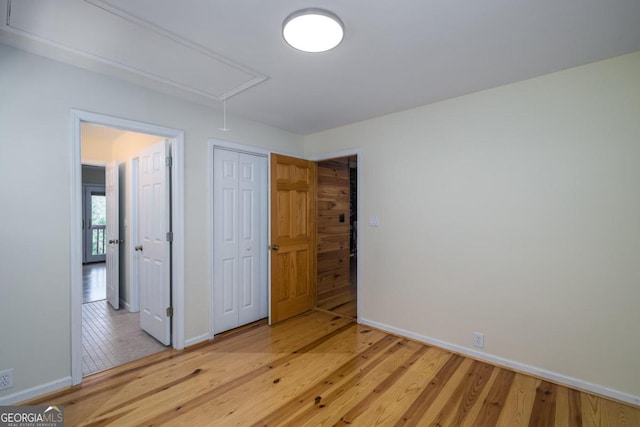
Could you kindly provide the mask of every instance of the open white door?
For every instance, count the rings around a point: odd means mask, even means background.
[[[171,341],[170,331],[171,319],[168,312],[171,304],[170,281],[170,244],[169,240],[170,224],[169,218],[170,210],[170,188],[168,158],[168,141],[162,141],[140,150],[139,159],[139,217],[138,221],[139,237],[135,250],[139,252],[140,320],[141,328],[165,345],[169,345]]]
[[[106,237],[107,241],[106,252],[106,292],[107,300],[114,309],[119,309],[119,222],[118,165],[118,161],[113,161],[105,166],[105,185],[106,207]]]

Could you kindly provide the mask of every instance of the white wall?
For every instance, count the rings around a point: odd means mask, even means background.
[[[14,388],[0,392],[1,398],[70,377],[70,173],[71,163],[70,109],[77,109],[185,130],[185,272],[186,323],[185,340],[206,335],[209,329],[209,301],[208,206],[207,137],[271,149],[293,155],[301,155],[303,150],[300,136],[236,117],[228,117],[229,132],[220,132],[221,112],[152,91],[148,89],[20,51],[0,44],[0,199],[3,205],[0,224],[0,237],[4,243],[0,247],[0,343],[0,370],[14,368]]]
[[[306,156],[359,147],[363,150],[358,160],[363,174],[360,211],[365,225],[361,237],[362,317],[369,322],[457,346],[471,348],[473,331],[485,332],[485,353],[626,394],[632,402],[640,393],[640,52],[312,135],[305,138]],[[380,216],[380,228],[371,228],[366,225],[370,215]]]

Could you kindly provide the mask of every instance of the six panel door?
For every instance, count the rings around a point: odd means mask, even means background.
[[[267,265],[266,261],[267,247],[266,235],[267,229],[266,214],[267,194],[267,161],[264,157],[217,148],[214,151],[214,322],[214,333],[219,333],[267,317]]]
[[[314,308],[316,295],[316,182],[317,166],[314,162],[281,155],[271,154],[271,303],[270,322],[275,323],[289,318]]]
[[[168,141],[163,141],[141,149],[139,157],[139,237],[136,251],[140,253],[139,270],[140,302],[140,322],[141,328],[165,345],[169,345],[171,341],[170,331],[171,319],[168,315],[167,310],[171,302],[170,283],[170,243],[167,239],[167,234],[170,230],[169,214],[170,210],[169,171],[166,161],[168,150]]]

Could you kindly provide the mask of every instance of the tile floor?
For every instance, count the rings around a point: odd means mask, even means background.
[[[83,301],[82,318],[83,376],[98,372],[167,349],[139,328],[139,313],[131,313],[124,309],[115,310],[106,302],[106,269],[104,263],[83,265]]]
[[[114,310],[105,300],[83,304],[82,317],[83,376],[94,373],[168,349],[143,331],[139,325],[139,313],[130,313],[124,309]]]

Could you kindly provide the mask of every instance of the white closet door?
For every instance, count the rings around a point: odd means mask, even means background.
[[[266,163],[266,158],[239,153],[239,252],[238,256],[239,264],[239,326],[261,319],[261,299],[265,293],[262,284],[266,282],[266,276],[261,275],[261,259],[265,252],[260,238],[261,230],[261,216],[264,216],[261,208],[261,192]]]
[[[266,316],[267,286],[266,261],[264,263],[266,239],[266,158],[222,149],[214,149],[214,156],[214,327],[214,333],[219,333],[254,321]]]
[[[238,222],[238,153],[215,148],[214,153],[214,333],[219,333],[237,327],[239,322],[238,307]]]

